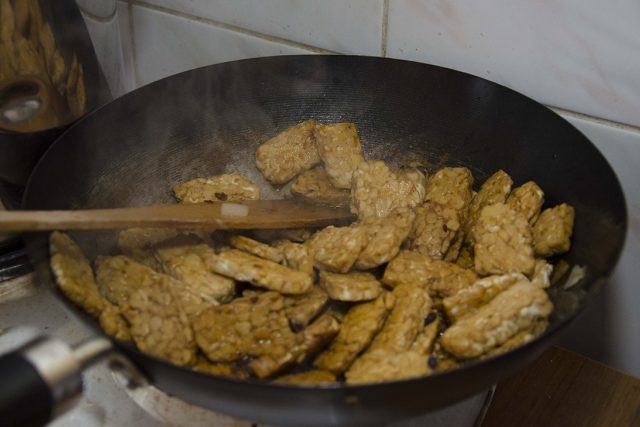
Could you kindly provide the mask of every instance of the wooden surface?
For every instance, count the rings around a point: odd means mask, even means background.
[[[509,379],[498,384],[494,397],[481,427],[512,426],[560,426],[564,427],[583,426],[640,426],[640,379],[619,372],[599,363],[563,349],[553,347],[547,351],[531,366]]]
[[[340,223],[354,218],[347,207],[333,207],[317,205],[291,200],[257,200],[257,201],[200,203],[196,204],[180,204],[162,205],[130,208],[60,211],[0,211],[0,231],[58,230],[75,229],[99,229],[141,227],[161,227],[189,229],[199,228],[218,229],[241,229],[314,227]],[[246,208],[246,215],[228,215],[224,211],[232,205],[237,205],[231,209]]]

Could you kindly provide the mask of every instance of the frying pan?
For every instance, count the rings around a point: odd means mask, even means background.
[[[468,166],[479,183],[501,167],[513,177],[516,186],[533,179],[544,189],[547,207],[566,201],[577,209],[572,251],[562,258],[579,274],[569,274],[549,291],[556,307],[547,333],[524,346],[494,358],[470,363],[463,368],[422,378],[359,386],[296,387],[259,381],[217,377],[191,371],[144,354],[129,345],[114,341],[115,348],[129,359],[160,389],[194,404],[244,419],[278,425],[378,425],[409,418],[457,402],[482,390],[529,364],[549,345],[554,335],[571,321],[595,295],[613,269],[623,245],[626,228],[625,202],[618,180],[605,159],[583,135],[551,110],[516,92],[483,79],[441,67],[392,59],[346,56],[282,56],[225,63],[193,70],[150,84],[116,100],[80,121],[59,138],[38,164],[28,184],[23,207],[29,209],[101,208],[171,202],[170,188],[179,181],[237,170],[265,187],[270,188],[254,167],[254,150],[263,141],[291,125],[312,117],[322,122],[350,121],[357,124],[367,158],[384,160],[396,166],[418,160],[432,170],[445,166]],[[76,319],[102,335],[97,323],[57,292],[48,264],[47,234],[26,235],[27,248],[42,283],[56,293]],[[115,239],[112,233],[81,233],[74,235],[89,256],[113,252]],[[284,190],[265,190],[264,198],[281,197]]]

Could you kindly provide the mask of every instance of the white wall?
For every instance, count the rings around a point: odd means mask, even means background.
[[[602,296],[562,338],[562,343],[620,369],[640,376],[640,338],[635,328],[640,328],[640,172],[640,37],[640,2],[633,0],[558,0],[554,2],[494,0],[284,0],[148,0],[144,1],[78,0],[83,8],[89,29],[114,94],[120,95],[134,88],[171,74],[206,64],[258,56],[305,53],[343,53],[384,56],[421,61],[469,72],[515,89],[553,108],[589,137],[608,158],[622,182],[628,202],[630,225],[626,248],[616,272]]]

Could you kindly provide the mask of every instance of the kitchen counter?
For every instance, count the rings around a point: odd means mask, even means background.
[[[481,425],[483,427],[514,426],[560,426],[564,427],[579,426],[640,426],[640,379],[622,373],[592,360],[558,347],[551,347],[535,363],[508,379],[498,384],[493,400]]]

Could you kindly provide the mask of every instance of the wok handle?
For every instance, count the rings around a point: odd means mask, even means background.
[[[0,377],[2,381],[0,388],[0,423],[3,427],[24,426],[42,426],[71,407],[82,393],[82,381],[81,374],[83,369],[107,353],[111,348],[111,342],[102,338],[92,339],[73,349],[62,341],[40,337],[19,349],[0,357]]]

